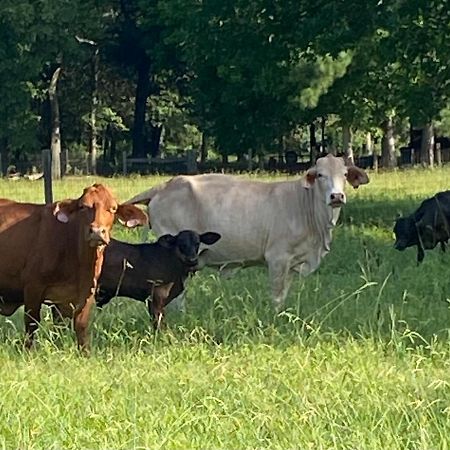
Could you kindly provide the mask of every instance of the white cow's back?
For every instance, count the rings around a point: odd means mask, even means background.
[[[191,229],[201,233],[208,231],[214,231],[221,234],[222,238],[204,254],[204,263],[211,265],[222,265],[228,263],[252,263],[262,261],[266,250],[271,240],[286,236],[288,229],[299,226],[298,189],[303,189],[298,182],[286,182],[268,183],[241,179],[227,175],[209,174],[205,175],[175,177],[159,190],[149,203],[149,212],[153,229],[158,236],[168,233],[175,234],[182,230]]]

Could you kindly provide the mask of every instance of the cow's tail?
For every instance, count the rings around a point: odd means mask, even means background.
[[[150,201],[156,194],[158,192],[164,187],[164,184],[162,184],[140,193],[123,203],[128,204],[145,204],[147,205]]]

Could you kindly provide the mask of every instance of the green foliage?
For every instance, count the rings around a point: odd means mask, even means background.
[[[350,63],[352,58],[350,52],[340,52],[335,59],[330,56],[317,56],[314,61],[310,61],[292,69],[291,77],[295,79],[295,84],[299,87],[306,83],[307,87],[303,88],[298,96],[294,98],[294,102],[298,102],[300,110],[311,109],[317,106],[320,98],[327,93],[331,86],[335,83],[337,79],[344,76]]]
[[[109,126],[119,131],[128,131],[127,127],[125,126],[121,117],[112,109],[108,107],[100,107],[96,112],[96,124],[97,128],[101,131],[106,130]],[[84,123],[89,124],[90,116],[87,114],[81,118]]]
[[[336,115],[341,119],[329,133],[336,135],[340,123],[350,124],[356,131],[377,133],[386,116],[395,118],[397,127],[402,133],[407,119],[416,125],[439,119],[449,102],[449,10],[446,0],[433,0],[426,3],[397,0],[393,2],[326,1],[319,4],[302,0],[211,2],[156,1],[138,0],[123,2],[116,0],[58,1],[4,0],[0,13],[0,147],[16,154],[48,146],[49,111],[46,103],[49,80],[56,66],[61,65],[62,73],[59,85],[63,142],[67,147],[87,141],[92,103],[93,74],[91,65],[94,48],[100,51],[97,122],[102,132],[110,124],[116,128],[116,135],[102,134],[99,139],[117,140],[128,146],[133,133],[137,70],[148,63],[150,84],[145,127],[163,126],[164,145],[168,148],[186,148],[198,144],[200,131],[209,136],[221,153],[241,155],[252,149],[254,154],[279,151],[282,138],[292,139],[299,127],[311,123],[318,117]]]

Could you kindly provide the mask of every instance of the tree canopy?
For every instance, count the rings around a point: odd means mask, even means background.
[[[444,0],[421,2],[398,0],[390,2],[371,0],[366,1],[244,0],[217,2],[201,0],[37,0],[3,0],[0,12],[0,149],[3,162],[27,157],[50,145],[53,114],[49,96],[49,86],[56,69],[61,68],[56,94],[59,101],[62,146],[75,156],[98,149],[94,156],[111,163],[117,162],[121,150],[139,158],[200,147],[204,135],[217,154],[242,156],[250,152],[261,155],[280,152],[284,141],[296,142],[299,148],[307,138],[297,130],[328,116],[328,142],[334,136],[334,148],[342,151],[342,134],[351,129],[361,142],[366,133],[383,136],[387,122],[403,144],[407,143],[408,127],[436,127],[442,135],[448,133],[450,58],[450,5]]]

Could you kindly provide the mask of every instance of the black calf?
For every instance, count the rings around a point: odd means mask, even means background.
[[[200,243],[211,245],[220,239],[220,234],[212,232],[207,232],[200,235],[194,231],[186,230],[175,236],[168,234],[160,237],[156,243],[148,244],[130,244],[112,239],[109,245],[105,249],[104,260],[96,298],[98,307],[107,304],[114,296],[125,296],[141,301],[151,298],[148,302],[148,308],[157,329],[162,319],[164,307],[184,290],[184,282],[188,275],[196,270],[198,265],[198,255]]]

